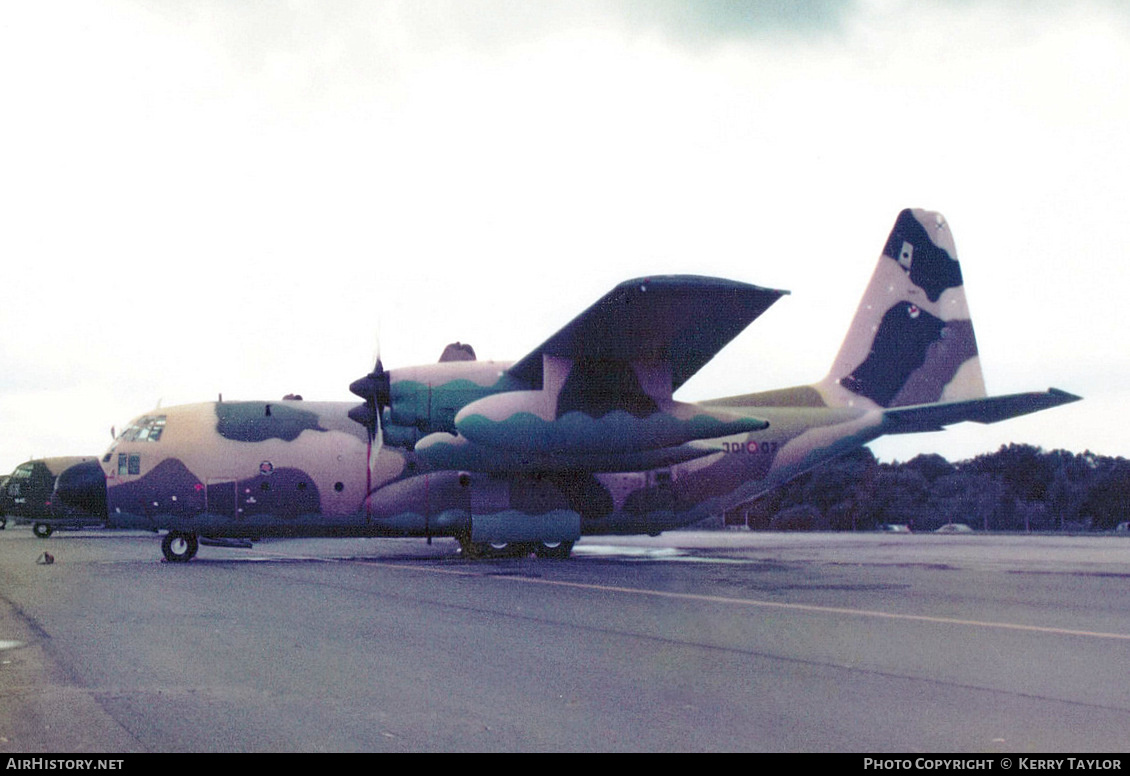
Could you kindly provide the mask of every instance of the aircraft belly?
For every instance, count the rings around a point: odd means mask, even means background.
[[[248,518],[234,519],[227,515],[205,512],[192,516],[166,514],[140,515],[123,512],[113,514],[107,525],[112,528],[143,530],[162,530],[177,531],[211,537],[240,537],[249,538],[264,537],[285,538],[351,536],[428,536],[426,519],[422,515],[403,514],[375,524],[367,519],[364,513],[329,515],[319,513],[305,514],[284,518],[268,513],[261,513]],[[448,535],[433,530],[431,535]]]

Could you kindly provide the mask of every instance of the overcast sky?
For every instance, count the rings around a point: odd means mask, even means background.
[[[378,339],[386,367],[434,362],[449,341],[470,342],[483,359],[516,360],[622,279],[660,273],[712,274],[791,291],[679,392],[686,401],[815,381],[826,373],[899,209],[910,206],[941,210],[954,231],[990,394],[1059,387],[1085,396],[1085,402],[986,428],[967,423],[942,433],[898,438],[872,446],[885,461],[931,451],[959,460],[1012,442],[1130,456],[1127,416],[1130,180],[1130,12],[1113,2],[781,2],[634,0],[327,2],[86,1],[5,3],[0,13],[0,262],[0,471],[34,456],[102,453],[111,429],[156,406],[224,398],[350,399],[347,384],[371,369]]]

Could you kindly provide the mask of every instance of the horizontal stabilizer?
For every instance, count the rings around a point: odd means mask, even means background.
[[[1045,392],[1031,392],[936,404],[929,404],[889,409],[884,412],[884,422],[888,427],[885,433],[912,433],[941,430],[944,426],[966,421],[989,424],[1080,400],[1079,396],[1053,388]]]

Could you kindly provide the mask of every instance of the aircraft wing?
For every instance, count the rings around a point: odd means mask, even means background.
[[[787,291],[764,288],[721,278],[685,275],[631,279],[620,284],[510,368],[508,373],[531,386],[541,384],[544,355],[581,360],[629,362],[644,360],[670,361],[674,391],[700,369],[718,352]]]
[[[935,404],[928,404],[889,409],[884,412],[884,421],[890,426],[886,433],[912,433],[941,430],[946,425],[966,421],[988,424],[1080,400],[1079,396],[1053,388],[1045,392],[1030,392]]]

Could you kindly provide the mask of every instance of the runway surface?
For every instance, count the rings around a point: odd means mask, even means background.
[[[0,752],[273,751],[647,751],[1070,752],[1124,751],[1130,724],[1130,537],[692,533],[581,542],[570,560],[465,561],[450,540],[302,540],[262,542],[250,550],[206,547],[192,564],[163,563],[157,537],[143,533],[62,532],[45,541],[12,526],[0,533]],[[46,550],[55,563],[36,564]]]

